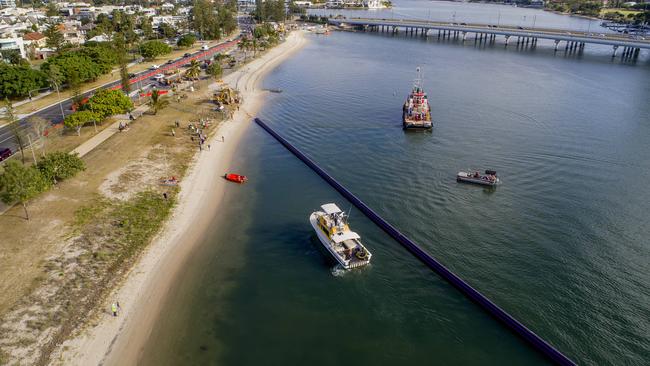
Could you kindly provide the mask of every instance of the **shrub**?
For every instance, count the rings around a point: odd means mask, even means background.
[[[140,54],[146,59],[154,59],[159,56],[170,53],[171,51],[171,47],[164,43],[156,40],[151,40],[153,41],[148,41],[143,43],[140,47]]]
[[[185,34],[178,39],[177,46],[186,48],[191,46],[196,42],[197,38],[192,34]]]
[[[46,155],[42,160],[38,162],[37,167],[45,179],[54,184],[56,184],[60,181],[71,177],[75,175],[80,171],[85,170],[85,163],[79,158],[77,154],[70,154],[62,152],[54,152]]]

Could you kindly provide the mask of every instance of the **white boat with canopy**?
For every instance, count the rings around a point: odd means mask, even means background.
[[[323,246],[327,249],[342,267],[346,269],[350,269],[360,267],[369,264],[372,254],[363,246],[357,233],[350,230],[347,220],[347,216],[335,203],[329,203],[321,206],[321,210],[314,212],[310,215],[310,222]]]

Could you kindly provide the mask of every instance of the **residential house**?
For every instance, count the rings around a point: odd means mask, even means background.
[[[0,51],[11,50],[18,50],[22,58],[26,58],[26,51],[24,45],[23,38],[2,38],[0,41]]]

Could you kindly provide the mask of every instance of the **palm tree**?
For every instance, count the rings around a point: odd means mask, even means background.
[[[153,90],[149,104],[154,115],[160,110],[166,107],[169,103],[169,101],[163,98],[160,94],[158,90]]]
[[[246,61],[247,55],[246,51],[251,48],[249,47],[251,46],[250,41],[247,37],[243,37],[238,44],[238,48],[244,51],[244,58]]]
[[[189,67],[185,73],[186,77],[193,80],[199,77],[201,70],[199,62],[195,60],[192,60]]]

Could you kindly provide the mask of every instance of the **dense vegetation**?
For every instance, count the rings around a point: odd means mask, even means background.
[[[186,34],[178,38],[177,45],[177,46],[185,48],[190,47],[196,42],[196,36],[192,34]]]
[[[41,193],[49,189],[53,183],[54,184],[61,180],[66,179],[85,169],[85,163],[76,155],[59,152],[55,152],[46,155],[37,165],[27,166],[11,159],[5,165],[2,174],[0,174],[0,200],[7,204],[20,203],[23,207],[26,219],[29,220],[29,214],[27,208],[27,203]]]
[[[38,91],[38,89],[44,88],[48,86],[47,76],[41,71],[32,69],[28,66],[20,65],[12,65],[4,63],[0,63],[0,98],[15,98],[27,96],[31,90],[34,96]]]
[[[172,51],[171,47],[163,42],[155,40],[153,40],[142,43],[139,48],[140,53],[145,59],[152,60],[158,57],[169,53]]]
[[[547,3],[547,7],[553,10],[563,12],[568,12],[573,14],[577,14],[589,16],[598,17],[600,13],[602,6],[602,2],[598,1],[570,0],[566,0],[562,1],[552,2]]]
[[[223,4],[219,3],[214,3],[208,0],[194,0],[192,10],[190,16],[190,24],[194,31],[198,34],[201,39],[219,39],[222,35],[232,33],[237,27],[236,15],[237,13],[237,3],[233,0],[229,0]]]
[[[286,19],[285,4],[285,0],[256,0],[256,9],[253,14],[254,18],[258,21],[263,22],[272,21],[277,22],[281,22]]]

